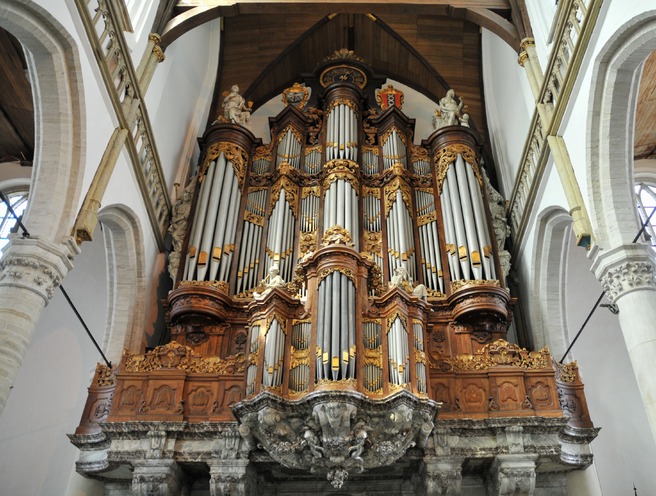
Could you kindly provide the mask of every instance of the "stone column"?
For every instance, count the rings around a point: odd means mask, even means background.
[[[248,459],[219,459],[210,465],[210,496],[247,496],[251,490],[249,482],[250,477],[247,471],[249,462]]]
[[[72,267],[72,257],[80,252],[72,239],[66,244],[53,244],[33,236],[33,238],[16,238],[6,247],[4,256],[0,262],[0,414],[4,408],[11,388],[31,341],[32,334],[44,308],[50,300],[61,281]]]
[[[463,458],[450,457],[426,458],[424,460],[426,469],[425,472],[425,480],[426,496],[456,496],[461,494],[462,468]]]
[[[184,476],[182,471],[174,460],[166,459],[153,459],[151,460],[141,460],[133,462],[134,470],[132,482],[132,492],[134,496],[180,496],[184,485]]]
[[[536,101],[539,97],[544,78],[535,47],[535,40],[532,38],[524,38],[520,44],[520,50],[518,61],[521,66],[525,69],[534,98]]]
[[[145,95],[152,78],[157,65],[166,59],[160,44],[160,36],[154,32],[149,35],[149,40],[145,52],[139,65],[136,70],[139,85],[142,95]]]
[[[653,435],[656,440],[656,368],[655,363],[656,349],[656,255],[650,245],[630,244],[603,251],[596,256],[592,266],[592,271],[601,282],[603,290],[611,303],[617,305],[619,321]]]
[[[536,481],[535,462],[537,458],[537,454],[504,454],[496,457],[491,467],[488,494],[496,496],[508,496],[512,495],[533,496],[535,491]]]

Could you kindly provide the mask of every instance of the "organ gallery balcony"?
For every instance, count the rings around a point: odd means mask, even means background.
[[[598,432],[591,422],[576,364],[555,364],[548,350],[528,351],[506,341],[514,303],[504,283],[508,267],[498,209],[501,204],[480,162],[481,142],[454,93],[449,92],[436,111],[435,132],[418,146],[413,143],[414,121],[402,113],[402,94],[390,86],[375,94],[379,79],[365,63],[343,50],[319,64],[314,74],[284,91],[285,109],[271,121],[271,142],[266,146],[245,127],[248,112],[235,88],[225,98],[226,113],[205,131],[197,174],[175,207],[170,271],[177,284],[167,299],[169,343],[142,354],[125,353],[116,369],[98,366],[81,423],[71,439],[80,449],[78,471],[133,494],[179,494],[184,490],[224,494],[263,494],[312,487],[319,491],[336,489],[375,492],[376,480],[386,480],[386,493],[460,494],[462,483],[485,486],[495,494],[529,494],[548,477],[588,466],[592,460],[588,445]]]

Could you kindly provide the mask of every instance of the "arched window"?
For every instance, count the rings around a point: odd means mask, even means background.
[[[0,202],[0,255],[8,242],[10,233],[15,232],[16,220],[9,210],[4,202]],[[4,193],[14,212],[18,217],[22,216],[27,206],[28,200],[28,192],[25,188]]]
[[[645,227],[643,238],[656,248],[656,213],[652,213],[656,207],[656,183],[649,181],[640,181],[635,184],[636,204],[641,221],[644,225],[649,218],[649,222]]]

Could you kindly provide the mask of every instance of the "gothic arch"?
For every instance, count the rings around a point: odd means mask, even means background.
[[[533,265],[535,271],[532,283],[530,307],[531,322],[533,331],[533,342],[536,350],[548,345],[554,357],[561,357],[569,345],[567,328],[566,295],[566,279],[568,246],[570,241],[572,218],[567,211],[560,207],[551,206],[545,209],[537,217],[537,228],[533,257]]]
[[[598,245],[606,249],[632,242],[639,225],[633,198],[633,140],[635,121],[635,110],[642,63],[656,47],[656,11],[648,11],[623,24],[604,46],[597,57],[593,71],[588,126],[588,189],[591,200],[591,209]]]
[[[144,263],[143,235],[137,215],[125,205],[111,205],[100,210],[98,217],[103,229],[107,261],[108,279],[108,298],[107,321],[102,346],[110,361],[118,363],[125,348],[133,352],[142,352],[143,323],[145,317],[144,296],[146,289]]]
[[[69,236],[77,207],[81,188],[85,137],[83,92],[79,59],[75,43],[63,26],[41,7],[28,0],[5,0],[0,5],[0,25],[16,37],[26,49],[26,58],[35,102],[35,153],[30,192],[31,199],[25,221],[32,235],[51,241],[60,242]]]

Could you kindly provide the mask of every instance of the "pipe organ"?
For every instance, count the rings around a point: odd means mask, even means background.
[[[273,460],[287,467],[325,475],[338,489],[351,474],[399,461],[410,446],[426,447],[439,409],[442,420],[466,420],[493,417],[562,417],[558,394],[575,403],[581,415],[587,411],[581,387],[555,382],[549,351],[529,352],[504,341],[511,317],[511,299],[502,280],[480,164],[480,139],[473,129],[459,125],[442,127],[418,144],[413,143],[414,121],[403,113],[390,85],[385,108],[375,104],[374,89],[383,82],[364,63],[352,58],[326,59],[305,82],[286,90],[307,93],[284,98],[285,110],[270,120],[271,138],[267,145],[241,125],[224,122],[211,124],[202,139],[197,185],[181,252],[176,284],[168,299],[168,322],[173,341],[141,357],[126,356],[120,369],[115,393],[102,392],[104,398],[115,396],[106,425],[142,418],[176,422],[183,420],[239,422],[239,433],[247,450],[264,449]],[[591,428],[591,422],[577,413],[576,428]]]

